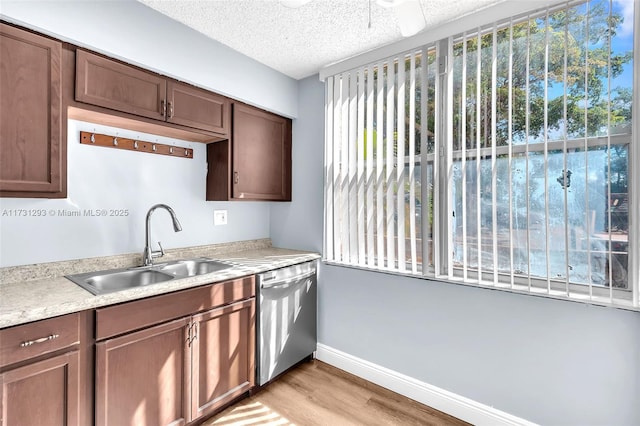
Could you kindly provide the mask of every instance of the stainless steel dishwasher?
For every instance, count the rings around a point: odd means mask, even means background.
[[[315,352],[317,340],[317,322],[316,315],[317,293],[316,261],[312,261],[279,269],[258,275],[257,284],[258,309],[257,318],[258,342],[256,346],[256,360],[258,385],[263,385],[292,366]]]

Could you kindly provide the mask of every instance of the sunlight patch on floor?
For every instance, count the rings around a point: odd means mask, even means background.
[[[229,411],[223,416],[210,423],[204,423],[208,426],[249,426],[253,425],[274,426],[296,426],[277,412],[259,402],[254,402],[236,407]]]

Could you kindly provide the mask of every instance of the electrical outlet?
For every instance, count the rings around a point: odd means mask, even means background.
[[[227,210],[214,210],[214,225],[218,226],[219,225],[226,225],[227,223]]]

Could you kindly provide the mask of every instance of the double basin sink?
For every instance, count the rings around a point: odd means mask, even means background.
[[[99,295],[134,288],[160,283],[172,280],[207,274],[230,268],[234,265],[206,258],[194,258],[196,259],[180,260],[150,266],[146,266],[108,270],[70,275],[66,277],[81,287],[95,295]]]

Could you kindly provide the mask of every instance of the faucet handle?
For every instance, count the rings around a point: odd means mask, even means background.
[[[164,256],[165,254],[165,253],[160,241],[158,241],[158,244],[160,248],[160,253],[159,257]]]

